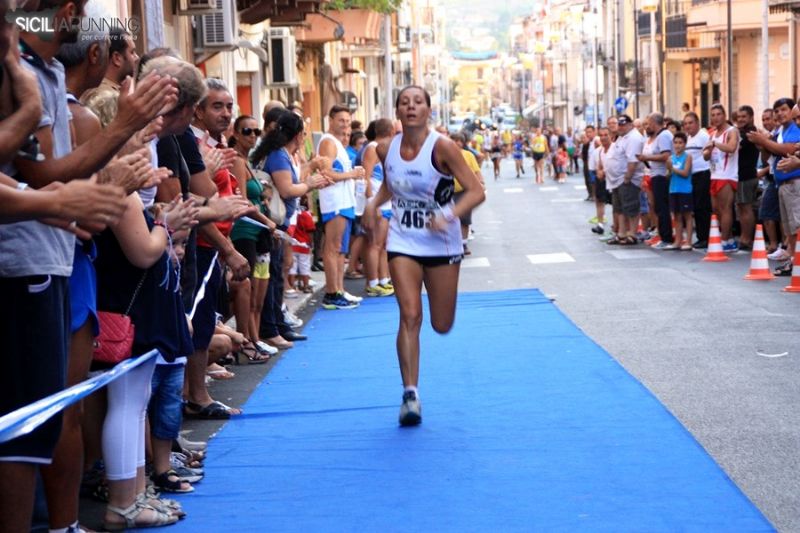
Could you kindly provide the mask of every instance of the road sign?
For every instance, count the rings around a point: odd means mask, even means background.
[[[625,97],[621,96],[615,100],[614,105],[615,108],[618,113],[623,113],[628,106],[628,101]]]

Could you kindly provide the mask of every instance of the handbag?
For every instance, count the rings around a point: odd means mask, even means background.
[[[279,225],[283,225],[286,218],[286,206],[279,192],[275,186],[271,177],[267,172],[259,169],[254,169],[253,172],[255,178],[264,186],[265,190],[268,189],[272,192],[266,206],[268,212],[266,216]]]
[[[147,271],[145,271],[136,288],[129,304],[124,314],[104,311],[98,311],[98,319],[100,331],[95,341],[95,346],[93,354],[93,361],[108,364],[117,364],[131,357],[135,330],[129,315],[130,311],[147,275]]]

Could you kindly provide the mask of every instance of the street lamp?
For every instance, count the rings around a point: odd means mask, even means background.
[[[652,112],[657,112],[657,83],[656,72],[657,54],[655,44],[655,14],[658,9],[660,0],[643,0],[642,11],[650,13],[650,37],[651,89],[651,108]]]

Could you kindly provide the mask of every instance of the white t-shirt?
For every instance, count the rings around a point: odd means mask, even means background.
[[[622,184],[627,170],[628,163],[636,163],[635,169],[631,179],[631,182],[638,186],[641,186],[644,174],[644,164],[638,160],[636,156],[642,153],[644,145],[644,137],[634,128],[627,134],[623,136],[618,136],[609,151],[608,165],[606,168],[606,178],[612,185],[612,189]]]
[[[686,148],[686,152],[692,156],[692,172],[697,173],[710,170],[710,163],[703,158],[703,149],[710,141],[710,137],[706,129],[701,128],[696,135],[688,137]]]
[[[324,214],[333,213],[340,213],[355,207],[355,185],[353,179],[338,181],[332,185],[323,188],[319,190],[320,211]],[[337,155],[333,162],[334,170],[342,173],[349,172],[352,168],[352,163],[349,156],[341,142],[331,134],[327,133],[321,137],[316,151],[325,139],[333,142],[337,150]]]

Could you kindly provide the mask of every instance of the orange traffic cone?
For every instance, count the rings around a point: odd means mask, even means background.
[[[743,278],[746,280],[770,280],[774,278],[769,267],[763,235],[762,224],[757,224],[755,232],[755,237],[751,259],[750,272]]]
[[[712,215],[711,222],[707,253],[703,259],[703,261],[712,262],[724,262],[730,260],[724,253],[722,248],[721,237],[717,220],[716,215]]]
[[[791,280],[790,284],[783,289],[784,292],[800,292],[800,268],[793,268]],[[794,266],[800,265],[800,246],[796,245],[795,256],[794,254],[793,265]],[[798,230],[797,236],[800,237],[800,230]]]

